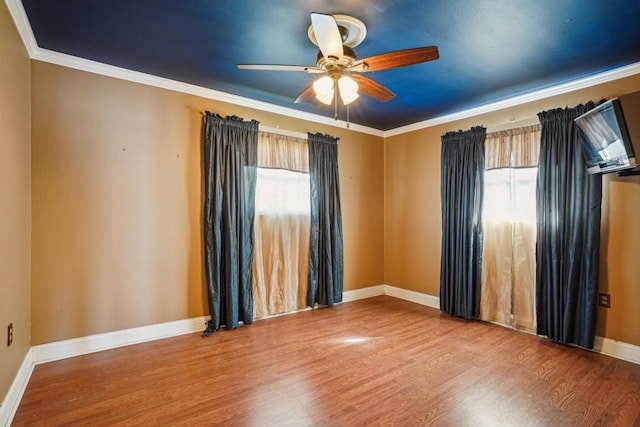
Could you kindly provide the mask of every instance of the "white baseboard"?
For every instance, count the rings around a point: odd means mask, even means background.
[[[76,356],[154,340],[166,338],[173,336],[202,331],[206,328],[207,316],[182,320],[99,334],[34,346],[32,347],[33,359],[33,364],[39,364]],[[386,285],[380,285],[343,292],[343,303],[385,294]],[[266,316],[260,320],[276,316]]]
[[[440,309],[440,301],[439,297],[400,288],[388,285],[384,285],[384,294],[401,299],[437,309]]]
[[[145,326],[83,337],[34,346],[32,347],[33,363],[38,364],[105,350],[190,333],[201,331],[205,330],[207,317],[201,317]]]
[[[594,338],[594,347],[592,351],[638,364],[640,364],[640,346],[635,345],[598,336]],[[416,292],[394,287],[384,284],[385,294],[391,296],[434,308],[440,309],[439,298],[431,295]]]
[[[94,335],[33,346],[32,351],[34,364],[39,364],[76,356],[159,339],[167,338],[173,336],[201,331],[205,329],[208,316],[201,317],[158,324]],[[385,285],[380,285],[343,292],[343,303],[385,294]],[[276,316],[264,316],[260,320]]]
[[[594,346],[593,351],[620,359],[626,360],[640,365],[640,346],[638,346],[598,336],[596,336],[594,340]]]
[[[439,298],[434,296],[417,292],[396,287],[388,285],[379,285],[343,292],[343,302],[349,302],[382,295],[386,295],[412,302],[438,309],[440,309]]]
[[[0,407],[0,426],[8,426],[11,424],[27,386],[34,368],[31,349],[29,349],[21,365],[11,386]]]
[[[378,285],[365,288],[357,289],[343,292],[342,302],[349,302],[381,295],[385,295],[385,285]]]
[[[51,343],[33,346],[26,355],[22,365],[0,408],[0,426],[10,425],[30,378],[35,365],[104,350],[190,333],[203,331],[208,317],[201,317],[158,324],[94,335]],[[387,285],[379,285],[370,287],[347,291],[343,292],[343,302],[349,302],[381,295],[386,295],[430,307],[439,309],[440,301],[438,297]],[[640,346],[595,336],[594,351],[603,354],[635,363],[640,364]]]

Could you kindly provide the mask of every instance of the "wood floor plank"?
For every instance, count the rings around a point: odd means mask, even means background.
[[[468,322],[449,317],[433,309],[383,295],[328,308],[262,320],[233,331],[221,331],[204,340],[196,333],[72,358],[36,366],[15,417],[13,426],[237,425],[241,426],[296,425],[338,426],[367,425],[616,425],[627,426],[640,425],[640,366],[580,349],[554,344],[545,339],[482,322]]]

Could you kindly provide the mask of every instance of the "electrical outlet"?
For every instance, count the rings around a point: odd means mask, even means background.
[[[599,293],[598,296],[598,305],[602,307],[609,308],[611,307],[611,299],[610,294],[606,293]]]
[[[7,330],[7,346],[9,346],[12,344],[13,340],[13,324],[11,323],[9,323]]]

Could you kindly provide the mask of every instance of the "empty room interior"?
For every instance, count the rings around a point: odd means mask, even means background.
[[[640,425],[640,166],[640,14],[640,3],[629,1],[508,2],[393,1],[275,2],[86,1],[6,0],[0,3],[0,403],[1,425]],[[599,149],[589,125],[615,122],[615,149]],[[281,191],[303,191],[294,201],[275,205]]]

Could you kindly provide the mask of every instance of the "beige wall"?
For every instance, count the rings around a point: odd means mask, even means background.
[[[640,90],[640,74],[628,78],[559,96],[414,132],[388,138],[385,142],[386,169],[385,238],[385,283],[391,285],[432,295],[439,295],[439,287],[441,236],[440,174],[440,138],[444,133],[477,125],[495,126],[536,117],[536,113],[550,108],[572,106],[588,101],[622,95]],[[610,309],[599,308],[597,330],[598,335],[640,346],[640,311],[637,307],[640,296],[640,271],[637,244],[640,238],[640,177],[620,178],[609,175],[603,179],[603,207],[600,288],[611,294],[612,305]]]
[[[122,329],[200,316],[207,314],[202,256],[201,223],[201,142],[202,112],[207,110],[223,115],[235,115],[260,121],[263,125],[301,132],[325,132],[340,137],[339,154],[345,248],[345,290],[381,284],[383,279],[383,165],[384,147],[382,138],[317,124],[34,61],[32,65],[33,119],[33,237],[32,325],[33,345]]]
[[[3,401],[30,347],[30,218],[31,206],[30,149],[30,61],[4,2],[0,2],[0,68],[0,402]],[[13,322],[14,330],[14,343],[7,348],[7,325]]]
[[[340,161],[345,240],[345,290],[384,283],[433,295],[439,295],[440,227],[440,136],[450,130],[464,129],[479,124],[490,126],[528,119],[543,110],[631,92],[640,89],[640,76],[632,77],[577,92],[394,137],[383,142],[381,138],[73,70],[34,61],[32,82],[33,100],[33,345],[42,343],[206,314],[200,239],[200,146],[201,112],[205,110],[257,119],[264,125],[302,132],[326,132],[341,138]],[[636,178],[605,177],[601,288],[612,294],[613,308],[599,311],[598,334],[638,345],[640,320],[632,303],[639,295],[630,242],[621,236],[637,235],[640,229],[631,219],[638,206]]]
[[[256,119],[265,125],[300,132],[325,132],[341,138],[339,150],[345,239],[345,291],[384,283],[433,295],[439,295],[440,231],[440,136],[450,130],[464,129],[479,124],[491,126],[532,118],[540,110],[639,91],[639,75],[581,91],[386,139],[155,88],[34,61],[31,65],[4,6],[0,7],[0,58],[5,66],[1,67],[0,130],[0,198],[0,267],[2,282],[0,286],[0,331],[3,335],[9,321],[16,326],[16,340],[12,347],[1,346],[0,396],[5,394],[30,344],[34,345],[93,334],[204,315],[206,311],[201,246],[201,183],[200,150],[202,114],[204,110]],[[598,334],[640,346],[640,313],[634,306],[640,299],[634,244],[640,237],[640,222],[634,220],[640,208],[640,179],[606,176],[604,182],[601,290],[612,293],[613,308],[599,311]],[[29,341],[29,312],[33,339]],[[32,249],[28,239],[33,228]]]

